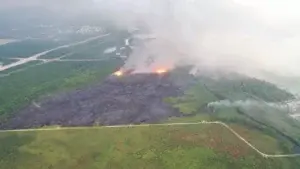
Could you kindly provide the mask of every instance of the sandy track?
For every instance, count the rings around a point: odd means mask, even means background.
[[[53,51],[58,50],[63,48],[67,48],[72,46],[76,46],[77,45],[86,43],[90,41],[110,35],[111,34],[104,34],[106,35],[102,35],[90,38],[87,39],[79,42],[72,43],[67,45],[63,45],[46,51],[39,53],[29,57],[25,58],[13,63],[0,67],[0,72],[16,66],[18,66],[29,62],[32,61],[38,60],[39,57]]]
[[[0,78],[10,76],[12,74],[24,71],[30,68],[38,66],[49,63],[53,61],[53,59],[51,60],[46,60],[41,63],[40,63],[33,65],[28,66],[24,68],[18,69],[14,71],[12,71],[6,74],[0,74]],[[66,54],[61,56],[55,59],[59,60],[72,54],[73,53],[68,53],[70,54]],[[35,59],[38,60],[40,59]]]

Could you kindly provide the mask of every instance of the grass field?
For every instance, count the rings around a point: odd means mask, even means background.
[[[285,147],[286,146],[283,146],[281,141],[275,137],[269,135],[269,134],[265,133],[260,130],[254,128],[248,127],[250,126],[246,122],[242,123],[244,119],[241,119],[240,123],[233,122],[227,121],[226,124],[228,124],[231,128],[261,151],[267,154],[292,154],[293,152]],[[191,122],[191,123],[205,120],[206,121],[213,121],[217,120],[226,121],[226,118],[230,117],[230,115],[222,114],[222,115],[227,117],[222,118],[221,117],[217,118],[214,116],[208,114],[202,113],[200,113],[195,116],[176,118],[178,117],[171,118],[166,122],[174,123]],[[233,112],[235,111],[225,110],[229,113]]]
[[[21,58],[28,57],[32,55],[46,50],[60,45],[63,43],[59,42],[49,41],[43,40],[26,40],[22,41],[19,41],[6,44],[2,45],[0,45],[0,63],[1,61],[2,65],[6,65],[18,61],[15,59],[11,59],[14,58]],[[2,74],[5,72],[0,72]]]
[[[0,169],[66,169],[137,168],[169,169],[174,168],[240,169],[297,169],[300,165],[300,158],[264,158],[223,126],[208,124],[200,124],[189,126],[160,126],[125,128],[95,128],[83,130],[71,130],[41,131],[5,133],[0,133]],[[254,79],[235,78],[218,81],[204,77],[196,80],[194,85],[186,91],[184,95],[176,98],[165,98],[165,101],[188,117],[172,118],[166,122],[198,122],[203,120],[212,121],[216,120],[225,122],[238,133],[261,151],[268,154],[280,154],[293,153],[293,144],[280,136],[273,129],[265,126],[271,126],[287,134],[296,140],[300,140],[298,130],[300,125],[291,122],[282,112],[275,112],[270,109],[259,109],[255,108],[241,111],[240,109],[230,107],[211,110],[207,107],[208,103],[224,99],[233,100],[251,99],[253,95],[264,101],[280,101],[293,98],[290,94],[271,84]],[[116,35],[93,41],[74,47],[66,48],[51,52],[40,58],[50,59],[69,54],[65,59],[84,59],[107,58],[107,60],[96,62],[54,62],[33,66],[41,61],[36,61],[10,69],[6,73],[23,68],[29,68],[22,71],[0,78],[0,123],[13,115],[22,107],[41,97],[45,97],[77,88],[93,83],[100,82],[123,64],[123,60],[111,56],[116,56],[116,52],[107,54],[103,53],[105,49],[116,46],[119,48],[124,45],[124,38],[129,35],[124,32]],[[31,42],[27,44],[13,44],[22,46],[21,51],[24,55],[29,55],[55,44],[41,43],[34,52],[30,48],[37,42]],[[7,46],[4,50],[0,51],[0,58],[16,57],[17,53],[12,49],[16,46]],[[178,78],[187,77],[183,72]]]
[[[87,130],[57,131],[47,131],[16,133],[0,133],[0,164],[1,168],[27,169],[66,169],[70,168],[79,169],[124,168],[151,168],[155,169],[162,168],[182,168],[233,169],[295,169],[299,164],[299,158],[289,159],[266,159],[257,154],[244,143],[238,139],[224,127],[217,125],[200,125],[189,126],[158,126],[135,128],[107,128]],[[265,148],[273,149],[277,147],[272,144]],[[258,140],[260,135],[256,135]]]
[[[15,62],[16,60],[5,58],[1,58],[0,56],[0,63],[3,65],[9,64]]]
[[[181,112],[193,118],[195,114],[205,119],[203,120],[222,121],[234,125],[243,126],[250,130],[267,135],[266,139],[271,143],[270,139],[276,140],[280,142],[280,148],[286,153],[298,153],[300,139],[299,135],[300,123],[292,119],[288,116],[286,111],[282,111],[265,105],[264,102],[280,101],[286,99],[290,99],[293,97],[287,92],[279,89],[272,84],[254,79],[242,77],[233,77],[235,78],[230,79],[220,78],[222,79],[215,80],[208,77],[201,77],[195,80],[197,84],[192,87],[182,96],[174,98],[167,98],[165,101]],[[214,102],[220,100],[242,101],[248,99],[257,99],[261,102],[260,106],[250,106],[245,105],[245,107],[227,106],[216,108],[206,107],[210,102]],[[252,142],[257,142],[256,137],[249,137]],[[269,145],[263,145],[260,147],[263,149]]]
[[[107,36],[97,39],[91,41],[83,44],[57,50],[48,53],[40,57],[40,59],[52,59],[67,54],[71,54],[67,56],[63,59],[95,59],[106,58],[110,56],[116,56],[116,51],[111,54],[106,54],[104,53],[105,49],[113,47],[115,47],[119,50],[117,51],[120,52],[120,48],[125,46],[125,39],[131,36],[127,33],[123,32],[115,32]]]
[[[58,46],[63,44],[63,42],[58,42],[46,40],[23,40],[25,41],[13,42],[15,43],[10,43],[3,45],[0,46],[0,58],[5,58],[18,57],[22,58],[23,57],[27,57],[44,51]]]
[[[5,76],[13,72],[21,71],[28,68],[32,67],[36,65],[38,65],[42,63],[42,61],[34,60],[36,61],[31,61],[24,64],[19,65],[8,69],[0,72],[0,77],[3,76]]]
[[[9,76],[0,78],[0,120],[4,120],[21,107],[29,103],[33,100],[38,98],[38,97],[59,92],[68,90],[88,84],[95,82],[99,82],[105,78],[123,64],[122,60],[114,59],[98,62],[54,62],[33,67],[21,72],[16,73]]]
[[[0,123],[13,115],[20,108],[28,104],[39,97],[55,93],[72,89],[95,82],[99,82],[115,71],[123,64],[123,60],[116,57],[108,57],[112,55],[116,56],[115,52],[111,55],[102,53],[105,49],[114,45],[119,47],[125,44],[124,39],[128,37],[128,33],[120,31],[121,32],[113,32],[109,35],[102,38],[96,39],[89,42],[52,51],[40,57],[40,59],[51,59],[66,55],[67,55],[64,59],[104,59],[103,61],[85,62],[48,62],[44,64],[42,61],[32,61],[22,65],[14,67],[4,71],[0,72]],[[1,46],[0,51],[0,58],[3,57],[7,59],[14,57],[23,57],[38,53],[48,49],[52,46],[59,45],[44,41],[40,42],[31,40],[33,41],[26,41],[18,42]],[[24,55],[20,56],[18,52],[20,52]],[[9,74],[11,76],[2,76]],[[15,51],[14,49],[19,49]]]

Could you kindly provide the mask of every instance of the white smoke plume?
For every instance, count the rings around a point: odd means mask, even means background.
[[[264,70],[287,75],[300,75],[300,68],[297,63],[300,63],[300,49],[298,46],[300,39],[300,11],[296,8],[300,3],[296,0],[278,1],[280,0],[173,0],[111,0],[107,1],[101,0],[95,0],[99,6],[99,10],[107,17],[114,20],[120,27],[133,27],[143,26],[157,38],[151,42],[146,47],[135,52],[131,58],[130,62],[144,60],[150,55],[155,55],[159,64],[171,64],[180,62],[184,59],[201,66],[212,68],[225,69],[229,69],[250,74],[258,73],[260,70]]]
[[[32,7],[44,9],[50,9],[59,17],[72,16],[78,20],[88,16],[84,19],[105,19],[112,22],[122,28],[130,29],[138,27],[142,28],[156,38],[141,47],[136,48],[129,60],[128,65],[138,65],[141,69],[145,67],[143,63],[150,56],[155,57],[157,66],[171,67],[175,64],[185,62],[192,63],[202,68],[228,70],[234,71],[264,78],[261,74],[262,71],[287,76],[300,76],[300,56],[299,58],[300,50],[299,46],[300,38],[300,10],[298,10],[300,3],[298,0],[256,0],[42,0],[28,0],[24,1],[16,0],[0,0],[0,7],[1,11],[14,9],[21,7]],[[295,84],[293,81],[289,84]]]
[[[293,105],[285,103],[280,103],[264,102],[253,100],[247,99],[249,100],[236,100],[238,101],[223,100],[214,102],[210,102],[207,106],[209,107],[218,108],[231,107],[248,109],[249,108],[258,107],[262,108],[267,107],[277,109],[283,111],[290,112],[295,111]]]

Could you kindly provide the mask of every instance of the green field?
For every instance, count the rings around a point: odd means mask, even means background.
[[[111,56],[116,56],[116,52],[110,54],[106,54],[104,53],[105,49],[112,47],[116,47],[118,49],[124,46],[125,44],[125,39],[129,37],[130,36],[128,33],[124,32],[120,32],[118,33],[114,33],[104,37],[97,39],[91,41],[86,43],[56,50],[48,53],[40,57],[40,59],[51,59],[56,58],[60,56],[68,54],[69,55],[63,58],[66,59],[96,59],[107,58]]]
[[[26,105],[42,96],[72,89],[95,82],[99,82],[101,81],[116,70],[123,64],[122,60],[115,57],[109,58],[110,55],[116,56],[115,53],[106,55],[102,53],[106,48],[114,45],[119,47],[124,45],[124,39],[130,36],[128,33],[120,31],[121,32],[114,32],[110,35],[105,37],[93,40],[89,42],[52,51],[40,57],[40,59],[52,59],[66,55],[65,59],[104,59],[103,61],[87,62],[50,62],[44,63],[41,61],[32,61],[0,72],[0,122],[14,115],[21,107]],[[38,42],[34,41],[23,41],[22,43],[18,42],[1,46],[0,51],[0,56],[4,55],[8,58],[18,56],[18,50],[14,52],[13,48],[18,48],[25,56],[35,54],[49,49],[51,45],[42,43],[35,48],[33,46]],[[4,76],[8,74],[11,76]]]
[[[19,65],[8,69],[0,72],[0,77],[3,76],[8,75],[6,74],[10,74],[14,72],[22,71],[29,68],[34,67],[34,66],[42,64],[42,61],[35,60],[37,61],[31,61],[24,64]]]
[[[54,94],[53,92],[63,91],[89,84],[93,82],[98,82],[102,80],[117,69],[123,64],[122,60],[112,59],[107,61],[95,62],[54,62],[33,67],[17,73],[13,74],[9,76],[0,78],[0,119],[4,120],[21,107],[29,103],[33,100],[47,94]]]
[[[207,77],[201,77],[194,80],[195,84],[190,88],[186,92],[183,96],[172,98],[166,98],[165,101],[181,112],[189,116],[199,115],[205,120],[215,121],[216,120],[225,122],[230,124],[247,127],[250,130],[265,134],[269,137],[278,140],[281,148],[286,153],[296,153],[299,151],[293,151],[299,147],[300,139],[299,134],[300,125],[299,121],[292,119],[288,116],[286,111],[273,108],[264,103],[267,102],[278,102],[285,100],[293,99],[293,96],[287,92],[279,89],[275,86],[269,83],[250,78],[230,76],[235,78],[228,79],[222,78],[217,80]],[[238,101],[242,102],[248,99],[257,100],[260,105],[256,106],[234,107],[223,107],[213,108],[207,107],[208,103],[226,99],[233,101]]]
[[[59,42],[43,40],[25,40],[23,41],[19,41],[2,45],[0,45],[0,62],[4,65],[5,65],[18,61],[17,59],[11,59],[14,58],[23,58],[28,57],[33,55],[58,46],[63,44],[65,42]],[[4,74],[4,72],[0,72],[0,74]]]
[[[300,165],[300,158],[264,158],[223,126],[216,124],[201,124],[186,126],[162,126],[119,128],[103,128],[95,127],[90,129],[76,130],[37,131],[25,132],[0,132],[0,169],[61,169],[140,168],[166,168],[249,169],[297,169]],[[165,122],[198,122],[203,120],[210,121],[223,121],[261,151],[268,154],[286,154],[295,153],[295,144],[300,143],[300,123],[289,118],[285,112],[268,106],[264,102],[278,102],[293,99],[293,95],[283,90],[278,89],[275,85],[255,79],[234,75],[229,78],[223,78],[215,79],[207,77],[192,78],[187,75],[184,68],[180,68],[171,72],[171,76],[176,77],[182,83],[186,83],[183,96],[166,98],[163,100],[179,111],[186,117],[171,118]],[[40,58],[45,59],[51,59],[66,55],[65,59],[94,59],[105,58],[105,60],[96,62],[49,62],[35,61],[1,72],[2,74],[10,73],[14,71],[23,70],[0,78],[0,123],[8,119],[17,113],[19,109],[42,97],[49,97],[53,95],[100,82],[122,65],[124,61],[115,57],[120,47],[124,46],[124,38],[129,37],[128,33],[122,32],[83,44],[50,52]],[[52,45],[40,43],[34,50],[35,41],[28,44],[12,44],[17,46],[5,46],[5,50],[0,51],[0,59],[14,57],[20,52],[26,56],[46,50]],[[261,102],[261,106],[247,108],[243,107],[225,107],[213,108],[206,106],[210,103],[221,100],[240,101],[248,99],[256,100]],[[104,49],[117,46],[117,51],[104,55]],[[11,50],[19,45],[22,46],[20,51]],[[125,52],[132,52],[127,48]]]
[[[64,43],[62,42],[58,42],[46,40],[23,40],[25,41],[21,41],[7,44],[3,45],[0,46],[0,58],[16,58],[21,57],[19,58],[26,57],[27,57],[44,51],[61,45]]]
[[[236,169],[295,169],[300,163],[299,158],[265,159],[251,149],[244,143],[238,139],[224,127],[217,125],[202,124],[189,126],[159,126],[127,128],[95,128],[80,130],[58,131],[19,132],[11,133],[0,133],[0,165],[2,168],[27,169],[65,169],[72,168],[76,169],[127,168],[151,168],[155,169],[160,168],[179,168]],[[246,134],[259,140],[261,144],[268,144],[262,134],[249,132],[244,134]],[[275,140],[269,139],[270,143],[265,149],[270,152],[278,150]],[[242,128],[239,130],[247,130]]]
[[[0,58],[0,61],[2,64],[3,65],[9,64],[14,62],[17,60],[5,58]]]
[[[300,164],[300,158],[265,158],[256,152],[221,125],[201,124],[188,126],[160,126],[125,128],[96,128],[77,130],[67,130],[0,133],[0,166],[4,168],[22,169],[61,169],[76,168],[80,169],[121,168],[175,168],[240,169],[296,169]],[[6,102],[7,110],[14,110],[21,103],[26,103],[43,95],[66,90],[101,80],[122,64],[121,60],[108,60],[103,62],[63,63],[51,63],[43,65],[6,77],[11,79],[1,81],[1,93],[7,94],[1,100],[15,100]],[[180,97],[176,98],[168,98],[164,99],[189,117],[171,118],[166,122],[198,122],[203,120],[212,121],[218,120],[226,123],[248,141],[261,151],[268,154],[286,154],[293,153],[293,144],[284,138],[280,138],[276,132],[239,112],[237,108],[221,108],[211,112],[206,109],[207,103],[218,100],[219,96],[206,85],[197,82]],[[288,125],[285,116],[271,116],[268,120],[284,118],[285,123],[278,126]],[[269,93],[270,97],[284,91],[274,91],[273,93]],[[259,119],[263,115],[258,113],[254,118]],[[242,93],[237,90],[237,94],[231,93],[235,96]],[[8,93],[20,93],[12,96]],[[250,86],[247,90],[254,91]],[[262,98],[265,96],[255,95]],[[220,86],[214,90],[224,87]],[[227,98],[224,93],[222,97]],[[267,122],[268,126],[273,124]]]

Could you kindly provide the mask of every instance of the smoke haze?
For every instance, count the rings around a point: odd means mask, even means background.
[[[199,65],[214,68],[220,68],[233,69],[240,72],[253,73],[261,70],[265,70],[283,74],[296,75],[300,75],[300,68],[297,63],[300,63],[298,42],[300,41],[299,27],[300,29],[300,13],[296,7],[299,2],[295,0],[282,1],[266,0],[257,1],[249,0],[200,0],[196,1],[190,0],[144,0],[140,1],[128,0],[116,0],[104,1],[98,0],[99,8],[103,13],[115,21],[119,26],[128,27],[144,25],[157,39],[149,43],[142,53],[134,54],[133,60],[140,60],[148,55],[156,55],[161,60],[165,62],[177,62],[183,59],[188,60]]]
[[[222,101],[211,102],[206,106],[211,107],[218,108],[227,107],[242,108],[247,109],[255,107],[261,107],[261,108],[265,107],[274,108],[280,110],[285,111],[289,110],[290,106],[291,108],[292,106],[285,103],[271,103],[273,102],[268,103],[266,102],[262,103],[261,101],[251,100],[239,100],[235,101],[225,100],[220,100]]]
[[[41,7],[52,9],[58,13],[57,11],[77,15],[81,13],[93,13],[93,18],[105,18],[122,28],[142,27],[153,35],[155,39],[136,49],[127,64],[137,64],[144,61],[150,56],[155,57],[158,65],[170,67],[183,61],[196,64],[200,67],[216,69],[227,69],[246,73],[255,76],[261,71],[267,71],[280,74],[293,76],[300,75],[300,68],[298,65],[300,59],[299,55],[300,51],[299,45],[300,39],[300,12],[297,8],[300,4],[297,0],[183,0],[88,0],[46,0],[42,1],[38,0],[29,0],[25,2],[14,0],[8,1],[4,0],[0,0],[2,9],[10,9],[24,7]]]

